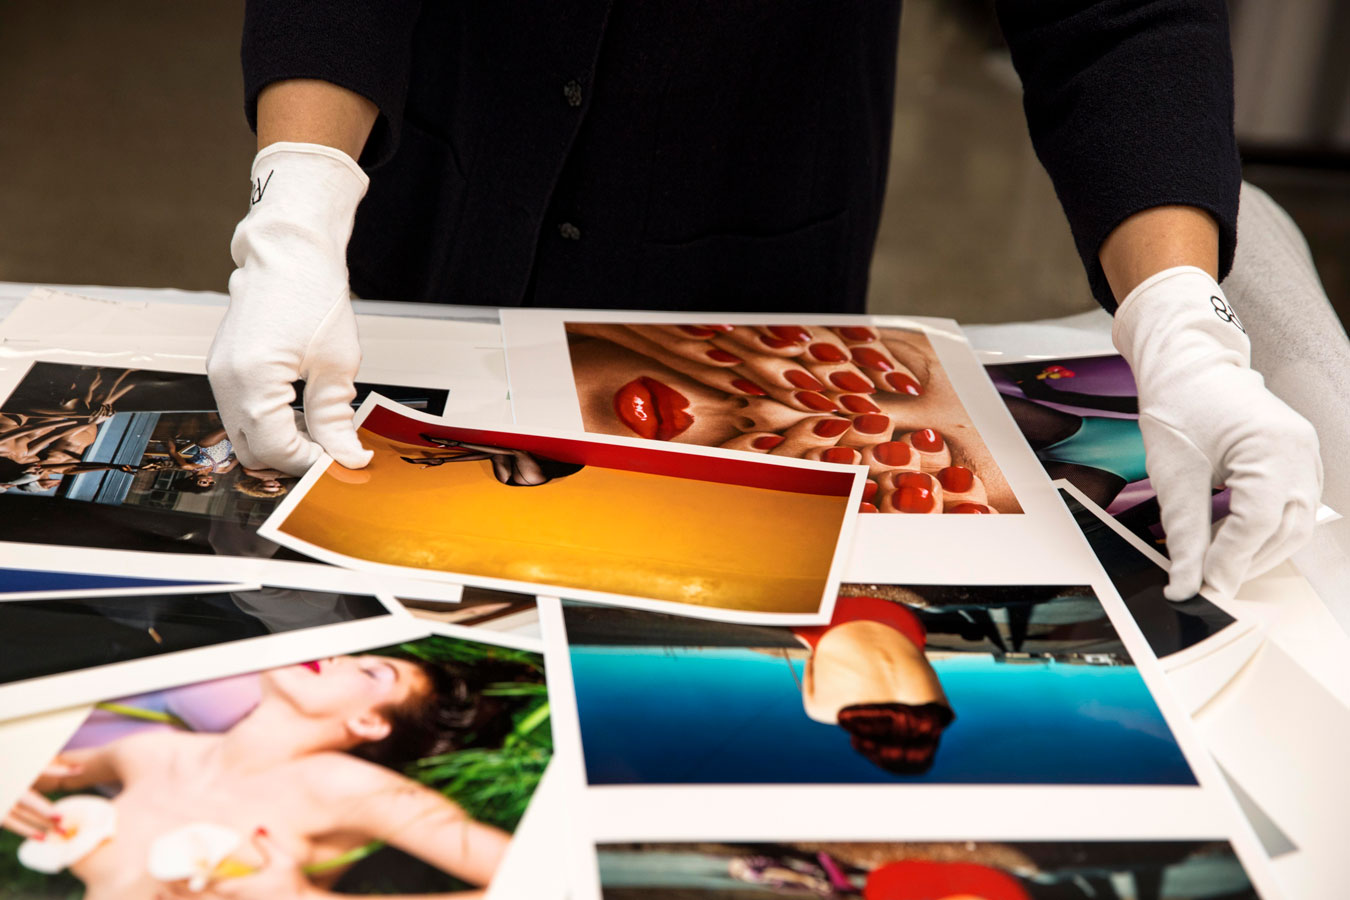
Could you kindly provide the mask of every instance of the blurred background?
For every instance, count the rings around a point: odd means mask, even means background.
[[[243,115],[238,49],[242,3],[141,0],[51,0],[39,4],[0,0],[0,280],[223,290],[232,267],[227,250],[233,226],[246,210],[249,166],[255,147]],[[1094,307],[1059,204],[1026,136],[1018,81],[1000,37],[990,0],[906,0],[902,19],[896,115],[886,207],[873,263],[870,310],[951,316],[966,322],[998,322],[1065,315]],[[1345,0],[1230,0],[1236,73],[1236,122],[1247,177],[1288,210],[1308,238],[1325,286],[1344,323],[1350,314],[1350,4]]]

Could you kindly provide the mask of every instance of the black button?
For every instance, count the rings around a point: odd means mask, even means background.
[[[563,86],[563,94],[569,106],[574,107],[580,107],[582,103],[582,97],[581,86],[579,82],[575,80],[571,80]]]
[[[581,236],[580,228],[569,222],[559,224],[558,229],[559,233],[562,238],[570,240],[579,240]]]

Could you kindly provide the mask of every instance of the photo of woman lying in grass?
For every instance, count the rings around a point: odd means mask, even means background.
[[[334,657],[101,705],[4,818],[0,895],[18,897],[155,898],[180,896],[246,898],[321,897],[342,894],[425,894],[471,896],[490,882],[552,751],[542,661],[538,654],[439,635],[359,655]],[[409,865],[405,853],[426,865]]]

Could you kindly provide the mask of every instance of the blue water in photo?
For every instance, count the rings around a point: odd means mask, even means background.
[[[932,769],[921,775],[892,776],[853,750],[844,729],[812,721],[803,710],[799,688],[784,656],[738,648],[573,646],[571,655],[587,771],[590,784],[846,784],[915,782],[1009,784],[1191,785],[1196,780],[1134,666],[1093,666],[1044,661],[1004,664],[983,653],[934,660],[934,666],[957,717],[945,732]],[[790,663],[800,680],[803,659]]]

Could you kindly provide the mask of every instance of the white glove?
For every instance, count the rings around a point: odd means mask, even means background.
[[[1221,598],[1231,598],[1243,581],[1276,566],[1310,538],[1322,489],[1322,467],[1314,427],[1266,388],[1261,375],[1250,368],[1250,344],[1244,328],[1216,282],[1201,269],[1182,265],[1156,274],[1137,286],[1120,305],[1115,317],[1112,341],[1130,365],[1136,381],[1147,471],[1157,494],[1171,562],[1170,580],[1164,596],[1179,601],[1195,595],[1204,581]],[[1211,540],[1211,485],[1231,488],[1231,510]]]
[[[250,468],[273,468],[294,474],[303,473],[323,450],[348,468],[367,465],[372,454],[361,447],[352,423],[355,379],[361,356],[354,314],[350,306],[346,252],[357,206],[367,190],[368,178],[348,155],[337,149],[314,144],[275,143],[260,151],[253,162],[251,208],[234,232],[230,254],[238,267],[229,280],[230,304],[207,357],[206,368],[223,423],[241,464]],[[305,379],[304,408],[309,441],[295,427],[293,381]]]

